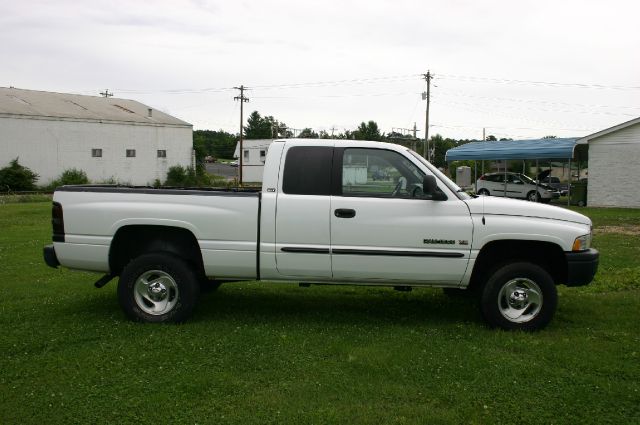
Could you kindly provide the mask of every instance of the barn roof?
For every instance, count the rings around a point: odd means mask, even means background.
[[[584,137],[578,140],[578,144],[583,144],[588,143],[590,140],[612,133],[634,125],[640,124],[640,117],[633,119],[628,121],[608,128]]]
[[[574,149],[578,138],[553,138],[551,139],[537,139],[505,141],[472,142],[448,150],[446,154],[446,161],[463,160],[504,160],[527,159],[549,159],[564,160],[575,157]]]
[[[0,87],[0,116],[5,116],[27,118],[66,119],[80,121],[133,123],[150,125],[185,126],[191,127],[191,124],[165,113],[133,100],[109,97],[110,98],[73,94],[39,91]]]

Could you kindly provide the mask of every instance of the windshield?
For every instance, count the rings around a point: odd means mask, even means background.
[[[521,174],[519,175],[522,180],[527,183],[535,185],[537,183],[534,180],[523,174]]]
[[[451,180],[443,173],[426,160],[420,155],[411,149],[407,149],[411,154],[423,164],[451,190],[461,199],[470,199],[473,198]]]

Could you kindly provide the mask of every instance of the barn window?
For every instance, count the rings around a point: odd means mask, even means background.
[[[244,150],[244,161],[248,161],[249,159],[249,150]]]
[[[157,157],[160,158],[166,158],[167,154],[166,155],[166,150],[157,150]]]
[[[127,158],[131,158],[136,157],[136,150],[134,149],[127,149],[126,152],[126,156]]]
[[[102,149],[91,149],[91,153],[92,157],[97,158],[101,158],[102,156]]]

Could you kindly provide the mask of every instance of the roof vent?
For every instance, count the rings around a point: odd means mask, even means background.
[[[152,110],[153,112],[152,108],[148,108],[148,117],[152,117]]]

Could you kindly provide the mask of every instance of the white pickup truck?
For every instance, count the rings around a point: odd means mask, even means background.
[[[118,275],[118,299],[128,317],[147,322],[184,321],[191,314],[202,286],[242,280],[257,280],[389,286],[404,290],[420,286],[434,286],[478,295],[483,316],[489,325],[506,329],[537,330],[549,323],[557,305],[556,284],[585,285],[592,281],[598,265],[598,252],[591,248],[591,221],[585,216],[566,209],[517,200],[469,196],[418,154],[402,146],[377,142],[291,139],[274,141],[267,152],[262,191],[101,186],[62,186],[55,191],[52,212],[53,244],[43,248],[46,264],[106,273],[95,285],[99,288]]]

